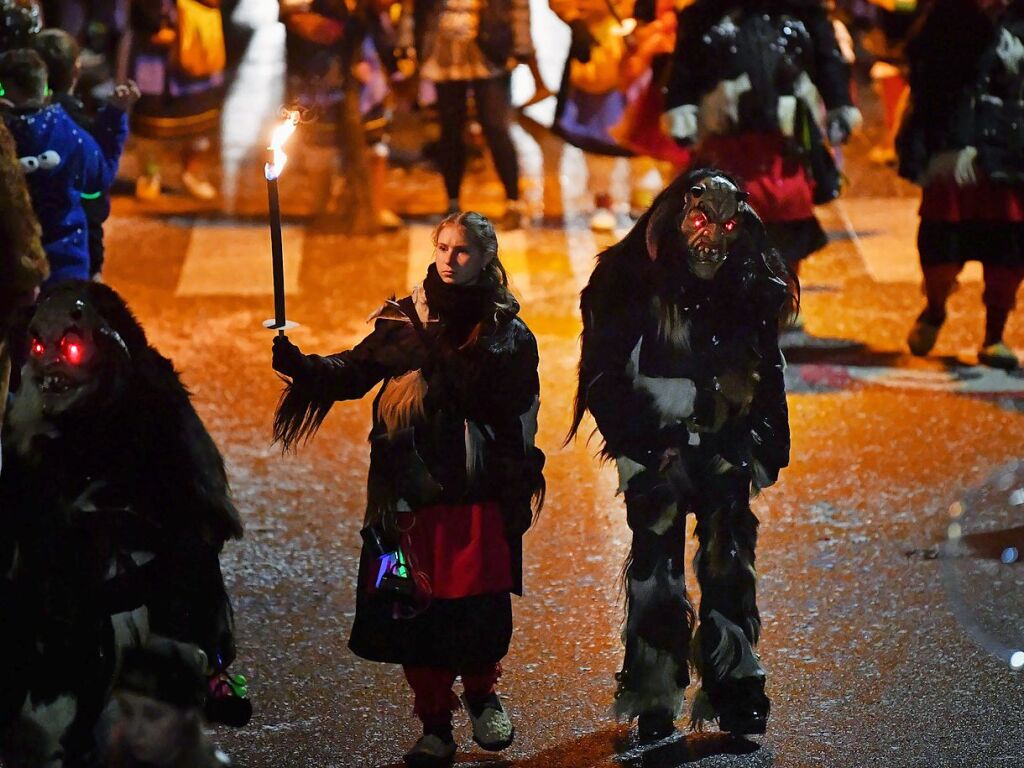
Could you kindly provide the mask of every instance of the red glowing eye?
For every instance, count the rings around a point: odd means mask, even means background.
[[[708,218],[703,212],[698,211],[694,213],[692,218],[694,226],[698,229],[702,229],[706,226],[708,222]]]
[[[736,228],[736,222],[733,218],[724,223],[724,228],[727,232],[731,232]]]
[[[41,357],[45,352],[45,348],[41,341],[34,339],[31,345],[30,351],[33,356],[37,357]]]
[[[61,351],[64,358],[70,365],[79,365],[82,361],[83,354],[84,350],[81,342],[77,337],[68,335],[63,338],[61,344]]]

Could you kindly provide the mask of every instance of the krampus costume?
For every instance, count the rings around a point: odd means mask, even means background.
[[[150,346],[141,326],[115,291],[99,283],[71,281],[46,290],[28,327],[30,346],[18,393],[8,414],[3,437],[5,471],[0,478],[0,504],[6,521],[0,539],[0,564],[8,589],[19,598],[17,626],[25,632],[25,645],[10,663],[22,675],[23,693],[6,703],[21,709],[25,688],[31,696],[22,713],[59,701],[74,716],[62,742],[70,760],[89,755],[93,727],[109,693],[117,648],[131,639],[115,636],[115,625],[145,634],[145,625],[111,618],[146,607],[150,632],[195,644],[205,652],[211,676],[209,711],[211,718],[239,724],[252,712],[248,700],[230,697],[220,684],[235,654],[232,609],[220,574],[219,553],[225,540],[241,537],[242,527],[230,496],[221,456],[195,411],[170,361]]]
[[[917,240],[927,305],[912,328],[907,344],[915,355],[929,354],[946,319],[946,301],[957,285],[957,277],[967,261],[980,261],[984,271],[985,334],[977,357],[983,364],[1011,370],[1020,366],[1016,353],[1003,341],[1004,330],[1024,277],[1024,3],[1019,0],[937,0],[930,8],[922,26],[908,46],[911,97],[897,140],[900,174],[922,186],[921,221]]]
[[[860,122],[860,114],[852,105],[849,83],[850,71],[840,52],[833,29],[822,0],[699,0],[679,12],[677,40],[665,102],[669,133],[682,143],[696,142],[694,164],[721,168],[743,180],[750,204],[767,227],[771,241],[791,267],[826,244],[827,238],[814,214],[814,204],[830,201],[839,194],[839,174],[824,137],[843,142]],[[828,111],[823,127],[817,121],[822,99]]]
[[[679,177],[658,196],[624,240],[603,252],[580,301],[584,327],[573,435],[589,409],[604,440],[603,454],[617,463],[633,544],[626,566],[625,661],[617,677],[616,712],[627,718],[639,716],[642,738],[657,738],[671,731],[688,683],[694,615],[684,582],[685,517],[694,512],[699,546],[694,565],[702,593],[693,659],[703,687],[694,704],[693,721],[717,717],[722,730],[741,734],[764,733],[769,710],[764,670],[754,650],[761,626],[755,599],[754,554],[758,522],[749,505],[750,495],[773,483],[789,458],[788,415],[778,337],[779,323],[796,308],[798,288],[778,254],[768,246],[765,228],[732,178],[704,168]]]

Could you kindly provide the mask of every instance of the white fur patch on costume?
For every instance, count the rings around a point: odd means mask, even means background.
[[[784,136],[791,137],[795,134],[795,123],[797,102],[797,98],[792,95],[784,95],[779,97],[777,104],[777,118],[780,131]]]
[[[644,465],[634,461],[626,456],[620,456],[615,458],[619,480],[619,484],[617,490],[617,494],[624,493],[632,479],[646,469]]]
[[[670,572],[671,560],[661,559],[648,579],[640,580],[629,578],[627,584],[629,595],[629,613],[623,635],[631,638],[633,651],[628,672],[629,688],[621,691],[616,698],[614,709],[617,717],[630,719],[646,711],[665,708],[677,715],[681,712],[684,700],[685,688],[676,684],[680,671],[678,663],[671,653],[653,647],[640,637],[637,627],[644,617],[648,617],[659,607],[671,602],[677,597],[686,593],[683,576],[675,577]],[[689,638],[680,638],[684,642],[689,643]]]
[[[669,653],[657,649],[638,638],[635,646],[640,650],[634,658],[635,669],[630,671],[630,680],[632,685],[637,686],[637,673],[641,672],[643,680],[635,689],[621,691],[614,701],[614,715],[620,719],[632,719],[644,712],[659,709],[667,709],[677,716],[681,713],[686,689],[676,685],[675,681],[678,673],[678,664]]]
[[[69,694],[64,694],[49,702],[33,704],[27,695],[23,706],[19,723],[14,726],[21,734],[20,741],[28,759],[23,765],[58,766],[63,765],[63,750],[61,739],[74,720],[77,713],[77,700]],[[12,757],[11,764],[18,764]]]
[[[659,536],[663,535],[671,528],[677,517],[678,511],[678,507],[676,503],[672,503],[665,508],[660,516],[648,529],[653,533]]]
[[[1000,38],[996,50],[997,55],[1002,63],[1011,74],[1015,75],[1019,72],[1021,63],[1024,59],[1024,43],[1021,39],[1013,35],[1008,29],[1003,28],[1000,33]]]
[[[648,377],[639,373],[639,359],[643,340],[642,336],[632,351],[629,362],[626,367],[626,375],[632,379],[634,388],[646,392],[652,397],[656,409],[660,417],[660,426],[664,427],[676,424],[692,415],[696,396],[696,387],[693,381],[686,378]],[[687,339],[689,330],[684,329]]]
[[[669,135],[678,140],[693,140],[697,138],[698,130],[698,116],[699,106],[691,104],[685,104],[667,111],[663,116],[664,128]]]
[[[696,396],[696,389],[695,384],[692,380],[684,378],[660,378],[638,375],[635,380],[635,387],[648,393],[653,399],[660,418],[660,425],[663,427],[675,424],[692,415]]]
[[[699,136],[703,137],[728,133],[737,125],[739,120],[738,111],[740,97],[753,88],[748,74],[744,73],[734,80],[721,80],[712,91],[703,96],[699,112]]]

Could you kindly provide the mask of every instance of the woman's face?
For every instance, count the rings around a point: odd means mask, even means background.
[[[122,691],[116,697],[121,713],[121,731],[124,741],[124,745],[135,759],[156,765],[171,765],[177,758],[182,745],[182,736],[188,729],[188,714],[173,706],[139,694]]]
[[[451,223],[439,232],[434,252],[434,262],[441,280],[447,284],[462,285],[470,285],[476,283],[482,271],[489,261],[485,256],[474,251],[466,239],[464,228]]]

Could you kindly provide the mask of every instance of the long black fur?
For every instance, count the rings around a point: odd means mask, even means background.
[[[97,476],[117,476],[137,513],[164,526],[197,528],[209,544],[241,537],[244,529],[231,496],[222,456],[191,403],[191,396],[171,362],[150,345],[144,330],[123,299],[110,286],[90,281],[72,281],[59,284],[44,293],[40,302],[66,292],[91,304],[123,341],[129,356],[126,368],[121,347],[113,338],[101,335],[96,340],[107,366],[121,365],[128,382],[120,396],[98,407],[89,404],[62,419],[61,438],[39,443],[39,455],[24,457],[29,464],[64,465],[56,476],[73,480],[88,467]]]
[[[685,208],[685,194],[699,179],[713,175],[722,176],[741,187],[738,181],[717,170],[698,168],[680,175],[660,193],[623,239],[598,254],[596,267],[590,282],[581,295],[581,308],[584,312],[583,338],[588,332],[587,305],[612,317],[620,316],[638,308],[645,312],[653,296],[666,291],[680,291],[698,296],[709,291],[731,297],[730,305],[743,309],[748,319],[774,315],[781,327],[799,311],[800,289],[798,280],[769,242],[764,226],[754,210],[746,202],[740,205],[740,236],[730,251],[729,257],[710,284],[692,275],[686,264],[687,247],[680,228]],[[586,390],[590,383],[584,381],[581,360],[572,421],[565,443],[574,439],[587,409]]]
[[[285,383],[285,387],[280,397],[274,418],[273,429],[273,443],[281,443],[283,453],[292,450],[309,441],[318,431],[333,405],[333,401],[316,399],[306,390],[297,386],[294,381],[282,378]]]

